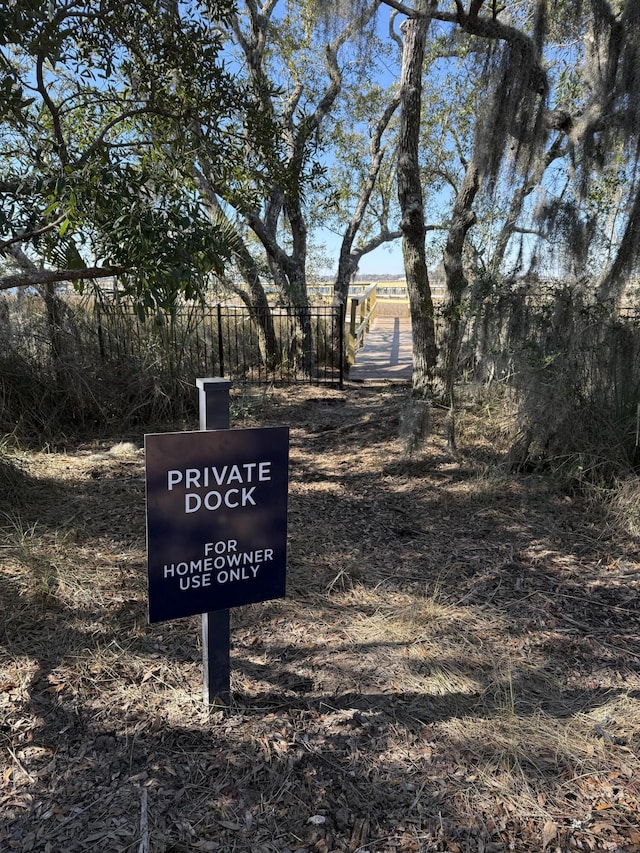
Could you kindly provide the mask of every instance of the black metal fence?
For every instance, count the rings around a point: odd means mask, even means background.
[[[159,314],[141,321],[132,311],[124,311],[121,303],[96,307],[97,330],[100,356],[105,362],[129,358],[150,362],[174,376],[223,376],[238,382],[265,384],[309,383],[342,386],[344,379],[344,315],[341,309],[328,305],[312,306],[307,309],[280,306],[262,310],[230,305],[190,306],[169,314]]]
[[[193,417],[195,377],[224,376],[237,383],[342,385],[346,369],[343,313],[329,305],[314,306],[304,311],[284,306],[258,312],[240,305],[188,306],[141,320],[125,301],[97,305],[74,299],[56,302],[54,312],[36,295],[0,294],[0,426],[11,432],[11,424],[24,423],[36,433],[104,424],[161,423]],[[460,362],[461,377],[488,381],[496,377],[540,403],[558,421],[564,411],[571,416],[585,400],[594,401],[603,410],[628,414],[634,447],[640,427],[640,330],[637,313],[611,318],[601,306],[585,305],[571,294],[557,293],[555,299],[533,300],[526,292],[501,294],[469,309]]]

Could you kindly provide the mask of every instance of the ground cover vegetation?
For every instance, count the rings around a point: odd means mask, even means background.
[[[458,459],[438,437],[426,451],[406,456],[400,435],[405,389],[373,387],[343,392],[308,388],[234,394],[231,408],[233,425],[291,424],[288,598],[235,610],[232,619],[232,706],[210,716],[201,703],[202,677],[197,618],[148,626],[146,611],[143,459],[139,432],[36,450],[4,449],[15,464],[2,472],[2,641],[0,655],[0,721],[2,740],[1,848],[22,851],[352,851],[632,851],[640,849],[638,614],[637,508],[608,507],[561,487],[557,478],[511,473],[498,464],[510,441],[505,401],[488,392],[461,410]]]
[[[10,849],[359,851],[638,850],[637,470],[640,439],[640,343],[637,325],[639,14],[636,0],[484,2],[274,2],[54,2],[0,2],[0,291],[0,527],[3,533],[0,704],[3,750],[0,844]],[[366,252],[402,238],[414,338],[412,387],[235,391],[234,424],[289,423],[293,429],[289,598],[234,613],[234,705],[211,719],[200,705],[198,632],[194,619],[149,628],[145,615],[142,431],[195,426],[194,374],[216,343],[194,320],[199,305],[238,300],[251,312],[257,357],[270,366],[295,362],[312,381],[328,344],[312,326],[308,289],[329,227],[337,237],[332,304],[344,308],[350,280]],[[446,281],[445,302],[435,307],[429,280],[438,264]],[[111,350],[98,310],[114,318]]]

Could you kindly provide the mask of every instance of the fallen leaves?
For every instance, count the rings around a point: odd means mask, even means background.
[[[555,822],[548,820],[546,820],[542,828],[542,849],[546,850],[550,843],[556,839],[558,834],[558,828]]]
[[[142,481],[130,469],[88,454],[34,455],[27,466],[34,481],[28,550],[15,542],[2,572],[4,643],[0,660],[0,850],[44,853],[139,850],[143,840],[154,853],[200,851],[227,853],[481,853],[640,850],[637,664],[626,656],[636,621],[637,571],[616,543],[580,539],[581,524],[593,526],[592,508],[554,498],[545,483],[483,474],[469,461],[451,461],[435,436],[425,456],[402,460],[396,436],[402,396],[381,390],[342,394],[330,403],[310,388],[304,398],[291,389],[259,417],[292,424],[289,598],[236,611],[233,616],[233,705],[228,712],[207,713],[200,701],[202,677],[197,619],[147,626]],[[57,572],[45,605],[34,593],[32,559]],[[56,480],[56,464],[64,464],[64,477]]]

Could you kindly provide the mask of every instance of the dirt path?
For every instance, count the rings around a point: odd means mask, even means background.
[[[0,851],[275,851],[402,853],[416,851],[640,850],[640,668],[637,543],[626,539],[592,508],[540,478],[507,476],[494,467],[503,439],[501,423],[469,409],[460,420],[461,458],[447,457],[436,435],[424,452],[406,459],[399,438],[403,390],[363,388],[342,393],[309,389],[236,399],[233,425],[290,424],[291,440],[288,598],[240,609],[233,612],[233,708],[209,717],[202,706],[198,618],[148,626],[146,616],[143,461],[140,436],[45,453],[22,453],[19,486],[2,506],[0,707],[1,752]]]

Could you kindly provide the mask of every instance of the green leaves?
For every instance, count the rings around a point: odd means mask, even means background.
[[[233,6],[228,0],[159,4],[153,0],[82,2],[64,3],[59,0],[31,0],[2,6],[0,13],[0,174],[0,248],[17,247],[31,260],[50,268],[77,270],[81,281],[83,269],[99,264],[128,270],[122,285],[138,297],[142,312],[173,302],[179,294],[194,298],[208,274],[221,271],[231,252],[221,232],[214,228],[195,194],[191,172],[193,160],[192,126],[206,124],[211,153],[221,174],[236,169],[241,180],[243,162],[229,133],[230,121],[243,109],[243,98],[221,58],[220,22],[228,20]]]

